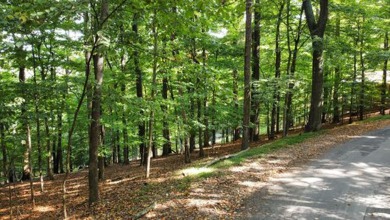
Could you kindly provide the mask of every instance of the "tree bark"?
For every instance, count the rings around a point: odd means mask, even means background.
[[[324,43],[323,40],[326,25],[328,18],[328,0],[320,0],[320,12],[319,17],[317,23],[313,11],[313,9],[310,0],[303,0],[303,6],[312,41],[312,86],[309,119],[305,127],[305,132],[318,131],[321,127],[321,116],[323,104],[322,102],[323,88],[323,58],[322,56]]]
[[[271,140],[275,138],[275,133],[279,131],[279,106],[280,98],[279,87],[277,82],[279,81],[281,73],[281,61],[282,55],[280,45],[280,27],[282,20],[282,13],[285,5],[284,1],[283,1],[279,8],[278,13],[278,17],[276,26],[275,45],[275,74],[273,102],[271,114],[271,123],[270,134],[269,139]]]
[[[6,178],[7,178],[8,170],[8,163],[7,150],[5,136],[5,125],[2,123],[0,123],[0,132],[1,144],[0,142],[2,153],[2,159],[3,177]]]
[[[254,125],[250,127],[250,141],[258,141],[260,136],[259,131],[259,104],[260,104],[258,95],[259,91],[258,84],[254,83],[260,80],[260,23],[261,19],[260,6],[260,0],[255,0],[254,5],[254,24],[252,36],[253,41],[252,46],[252,61],[253,59],[252,68],[252,78],[251,103],[251,113],[250,122]]]
[[[157,68],[158,44],[158,36],[156,20],[157,14],[156,10],[154,11],[153,24],[152,30],[153,36],[153,67],[152,80],[151,99],[152,103],[156,102],[155,101],[155,93],[157,72]],[[150,111],[149,126],[149,139],[148,150],[147,159],[146,174],[146,178],[149,178],[150,174],[151,161],[152,153],[153,142],[154,122],[154,118],[155,114],[154,109],[154,104],[152,104]]]
[[[133,54],[133,58],[136,77],[136,90],[137,96],[141,101],[143,98],[143,75],[140,67],[139,60],[139,54],[137,49],[134,49]],[[145,123],[143,120],[138,126],[138,135],[140,139],[140,143],[139,148],[141,160],[140,159],[140,164],[142,165],[146,165],[147,156],[146,152],[145,139],[146,130],[145,127]],[[138,34],[138,20],[139,14],[135,13],[133,18],[132,31],[133,31],[135,35],[136,40],[137,42],[139,37]],[[142,115],[144,114],[143,110],[140,110],[140,114]]]
[[[363,120],[364,119],[365,103],[365,61],[363,55],[364,51],[364,26],[365,18],[363,14],[363,16],[361,26],[358,23],[358,31],[361,30],[360,37],[360,46],[359,53],[360,57],[361,77],[361,83],[359,101],[359,120]]]
[[[285,98],[285,107],[283,131],[283,136],[287,136],[289,130],[293,123],[292,106],[292,102],[294,83],[292,80],[294,79],[296,67],[297,58],[301,34],[303,30],[302,24],[303,10],[303,6],[301,7],[300,15],[297,30],[297,34],[294,40],[294,47],[291,51],[290,40],[290,32],[288,31],[287,35],[289,55],[287,69],[287,74],[289,78],[288,89]],[[289,29],[290,25],[290,0],[287,0],[287,29]]]
[[[386,106],[386,102],[387,80],[387,69],[388,59],[386,58],[383,65],[383,74],[382,79],[381,96],[381,114],[384,115],[385,115]],[[384,41],[384,51],[389,51],[388,34],[388,30],[385,34]]]
[[[59,173],[64,173],[64,165],[63,160],[62,137],[62,113],[58,113],[57,119],[58,119],[57,132],[58,130],[57,137],[57,162],[59,166]]]
[[[334,81],[333,100],[333,118],[332,123],[336,123],[335,124],[340,122],[340,112],[339,93],[341,77],[340,64],[339,66],[338,62],[334,70],[335,77]],[[335,35],[336,39],[339,39],[340,37],[340,18],[341,17],[337,16],[336,25]]]
[[[353,120],[354,108],[354,104],[355,88],[356,84],[357,70],[357,54],[355,51],[353,57],[354,55],[353,61],[354,59],[353,68],[353,74],[351,90],[350,99],[349,117],[349,124],[351,124]],[[354,44],[355,48],[357,47],[358,43],[358,38],[356,38]]]
[[[249,148],[249,133],[250,119],[251,97],[251,44],[252,40],[251,36],[252,32],[252,14],[251,10],[252,6],[252,0],[246,0],[246,23],[245,30],[246,28],[245,35],[245,48],[244,71],[244,104],[243,109],[244,107],[243,114],[243,135],[241,147],[241,150],[245,150]]]
[[[238,113],[238,108],[239,110],[238,101],[238,73],[237,69],[233,69],[232,73],[233,77],[233,99],[235,111],[234,111],[237,115]],[[233,128],[233,133],[234,133],[233,137],[233,141],[237,141],[240,137],[240,130],[238,125],[236,123],[235,126]],[[226,144],[228,141],[228,133],[227,131],[226,136],[227,139]]]
[[[100,125],[101,109],[102,87],[103,80],[104,60],[102,53],[99,50],[99,46],[97,46],[97,52],[93,56],[94,70],[95,78],[95,82],[93,87],[92,104],[92,118],[90,127],[91,131],[90,139],[89,160],[89,206],[99,201],[98,169],[98,150],[100,143],[100,135],[101,129]],[[98,25],[100,30],[102,29],[103,21],[107,18],[108,14],[108,0],[103,0],[101,7],[100,22]]]
[[[171,143],[170,136],[169,124],[167,114],[168,111],[167,104],[163,103],[161,107],[163,112],[163,136],[165,140],[164,140],[162,156],[166,156],[172,153]],[[168,99],[168,78],[164,73],[163,80],[162,96],[165,101],[169,100]]]

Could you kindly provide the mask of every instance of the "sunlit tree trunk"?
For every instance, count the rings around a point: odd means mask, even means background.
[[[232,73],[233,79],[233,98],[235,113],[239,114],[238,113],[239,106],[238,105],[238,73],[237,69],[233,69]],[[233,137],[233,141],[235,141],[239,139],[240,137],[240,130],[238,126],[238,125],[235,124],[235,127],[233,127],[233,133],[234,133]],[[229,142],[229,134],[227,130],[226,135],[226,143]]]
[[[359,54],[360,58],[361,78],[361,83],[359,99],[359,120],[363,120],[364,119],[365,103],[365,61],[363,55],[364,51],[364,28],[365,18],[363,14],[363,16],[361,26],[360,25],[360,21],[358,24],[358,28],[360,39],[360,45]]]
[[[243,114],[243,135],[241,147],[241,150],[245,150],[249,148],[249,137],[250,139],[249,132],[250,120],[251,98],[251,59],[252,27],[252,0],[246,0],[246,14],[245,37],[245,48],[244,71],[244,104],[243,109],[244,107]]]
[[[285,4],[283,1],[278,10],[278,17],[276,26],[275,45],[275,55],[276,53],[275,62],[275,75],[273,101],[272,105],[271,118],[271,123],[269,139],[271,139],[271,140],[275,138],[275,133],[279,131],[279,114],[280,106],[279,108],[280,96],[278,82],[280,78],[281,72],[281,61],[282,55],[280,45],[280,39],[281,41],[280,32],[280,27],[282,20],[282,14]]]
[[[323,63],[324,37],[325,29],[328,18],[328,0],[320,0],[320,11],[318,21],[316,21],[313,11],[311,0],[303,0],[303,6],[308,26],[312,40],[312,85],[310,106],[309,119],[305,127],[305,132],[318,131],[321,127],[321,116],[323,104],[323,80]]]
[[[350,96],[350,100],[349,117],[349,123],[352,123],[353,119],[354,109],[354,100],[356,83],[357,71],[357,53],[358,52],[354,51],[353,60],[353,73],[351,91]],[[354,43],[355,48],[357,47],[358,43],[358,38],[355,38]]]
[[[151,101],[154,102],[155,100],[155,96],[156,90],[155,92],[156,85],[157,69],[158,61],[157,63],[158,53],[158,36],[157,23],[156,19],[157,15],[156,9],[154,12],[153,23],[152,31],[153,35],[153,69],[152,78]],[[153,106],[152,105],[150,110],[149,125],[149,137],[148,152],[147,159],[146,174],[146,178],[149,178],[150,174],[151,161],[152,155],[153,140],[154,124],[155,111]]]
[[[298,26],[296,31],[297,33],[294,39],[294,47],[295,48],[291,49],[290,42],[291,42],[290,31],[287,32],[287,37],[289,54],[288,58],[287,73],[289,81],[288,84],[288,89],[286,93],[285,100],[285,107],[283,125],[283,136],[287,136],[289,130],[293,123],[292,106],[292,102],[294,83],[292,80],[294,80],[296,65],[298,54],[299,45],[302,31],[303,31],[302,23],[303,11],[303,5],[301,8],[299,19]],[[287,30],[290,26],[290,11],[291,13],[290,5],[291,1],[289,0],[287,2]]]
[[[2,159],[3,177],[6,178],[7,178],[8,168],[8,163],[7,150],[5,136],[5,125],[2,123],[0,123],[0,142],[2,154]]]
[[[140,67],[139,58],[139,53],[137,49],[133,50],[134,69],[136,76],[136,92],[137,96],[141,101],[143,98],[143,75]],[[140,164],[142,165],[146,165],[146,157],[147,155],[145,141],[145,133],[146,135],[145,123],[144,121],[140,121],[138,127],[138,135],[140,139],[140,143],[139,148],[141,160],[140,159]],[[133,17],[133,19],[132,30],[137,40],[136,39],[137,42],[139,37],[138,32],[138,24],[139,14],[135,13]],[[142,115],[144,114],[143,110],[140,110],[140,114]]]
[[[259,97],[256,96],[259,92],[258,83],[256,84],[255,82],[259,81],[260,77],[260,22],[261,18],[260,7],[260,0],[255,0],[254,5],[254,24],[252,36],[253,41],[252,46],[252,61],[253,59],[252,68],[252,77],[251,104],[251,115],[250,122],[254,125],[250,127],[250,141],[258,141],[260,136],[259,135]]]
[[[333,123],[339,123],[340,121],[340,112],[339,93],[340,88],[341,76],[340,66],[338,63],[334,70],[335,77],[334,80],[333,99]],[[338,16],[337,15],[335,35],[336,39],[339,39],[340,37],[340,17]]]
[[[98,169],[98,150],[100,143],[101,128],[100,124],[101,112],[102,85],[103,81],[103,76],[104,60],[103,55],[101,51],[99,51],[99,46],[97,46],[97,52],[93,56],[94,70],[95,78],[95,82],[93,87],[92,104],[92,118],[90,128],[91,130],[90,135],[89,164],[89,176],[88,180],[89,184],[89,203],[90,205],[99,201]],[[108,0],[103,0],[101,7],[100,21],[98,24],[98,30],[102,29],[103,22],[107,18],[108,14]],[[96,42],[100,43],[98,40]]]
[[[386,102],[387,80],[387,67],[388,59],[385,59],[383,66],[382,86],[381,89],[381,114],[384,115],[385,115],[386,106]],[[384,42],[384,51],[389,51],[388,34],[388,32],[385,33]]]

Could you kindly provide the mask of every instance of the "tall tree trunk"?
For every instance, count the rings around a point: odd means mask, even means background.
[[[151,101],[155,103],[155,93],[157,72],[157,68],[158,62],[157,64],[158,52],[158,39],[157,22],[156,20],[157,14],[156,10],[154,11],[153,24],[152,30],[153,34],[153,67],[151,91]],[[149,125],[149,137],[148,152],[147,159],[146,174],[146,178],[149,178],[150,174],[151,161],[152,153],[153,142],[154,122],[154,118],[155,114],[153,105],[152,105],[150,110]]]
[[[140,67],[139,60],[139,54],[137,49],[134,49],[133,54],[134,65],[136,77],[136,90],[137,96],[141,101],[143,98],[143,75]],[[140,159],[140,164],[142,165],[146,165],[147,156],[146,152],[145,139],[146,130],[145,127],[145,123],[143,120],[138,126],[138,135],[140,139],[140,143],[139,148],[141,160]],[[136,41],[138,41],[138,18],[139,16],[136,12],[133,17],[132,31],[133,31],[135,35]],[[143,110],[140,110],[140,114],[142,115],[144,114]]]
[[[93,87],[92,104],[92,118],[90,127],[91,131],[90,139],[89,160],[89,204],[91,205],[99,201],[98,169],[98,150],[100,143],[100,127],[101,109],[102,87],[103,79],[104,59],[101,51],[99,51],[99,46],[96,46],[97,52],[93,56],[94,70],[95,78],[95,82]],[[108,15],[108,0],[103,0],[101,7],[100,21],[97,28],[101,31],[103,23]],[[100,36],[94,36],[98,38]]]
[[[202,116],[202,108],[201,99],[199,96],[197,99],[197,120],[200,126],[200,124],[202,124],[201,118]],[[203,127],[199,126],[198,131],[198,136],[199,152],[203,152],[203,137],[202,132],[203,134],[202,128]],[[198,77],[198,88],[199,86],[200,80]]]
[[[340,64],[338,62],[334,70],[335,77],[334,80],[333,100],[333,118],[332,122],[335,123],[339,123],[340,121],[340,108],[339,97],[339,93],[341,78]],[[340,18],[341,17],[337,16],[336,25],[335,35],[336,39],[339,39],[340,37]]]
[[[278,132],[279,128],[279,104],[280,98],[279,87],[277,82],[279,81],[281,73],[281,61],[282,55],[280,45],[280,27],[282,20],[282,14],[284,7],[285,3],[283,1],[279,8],[278,13],[278,17],[276,26],[275,45],[275,52],[276,56],[275,59],[275,75],[273,101],[271,115],[271,123],[270,134],[269,139],[271,140],[275,138],[275,132]]]
[[[294,40],[294,47],[291,51],[290,41],[291,43],[290,37],[290,33],[288,30],[287,35],[289,55],[287,69],[287,74],[289,78],[288,87],[285,98],[285,107],[283,132],[283,136],[287,136],[289,130],[293,123],[292,106],[292,102],[294,83],[290,80],[293,80],[295,75],[296,65],[299,46],[301,34],[303,30],[302,25],[303,9],[303,5],[301,8],[299,20],[297,30],[297,34]],[[290,13],[291,11],[290,6],[291,0],[287,0],[287,29],[289,29],[290,25]]]
[[[123,126],[122,135],[123,133],[123,148],[124,164],[129,164],[129,147],[128,134],[127,121],[126,108],[127,107],[123,106],[122,120]],[[122,82],[121,87],[121,91],[123,96],[127,95],[126,94],[126,84],[127,80],[126,75],[127,75],[126,66],[125,56],[124,52],[122,52],[121,59],[121,71],[123,75],[124,73],[125,80]],[[120,30],[122,34],[121,37],[122,37],[124,33],[123,27],[122,26]],[[124,39],[120,40],[123,41],[123,40]]]
[[[202,64],[203,82],[204,91],[203,106],[203,123],[205,127],[205,129],[203,135],[204,135],[203,140],[204,142],[203,147],[207,147],[210,146],[209,141],[209,128],[208,109],[208,84],[207,80],[208,78],[206,68],[206,61],[207,57],[206,54],[206,50],[203,46],[202,53]],[[200,149],[199,154],[200,157],[204,157],[204,148]],[[203,31],[204,33],[204,28]]]
[[[38,156],[38,165],[39,175],[41,183],[41,192],[45,191],[44,190],[43,187],[43,183],[42,164],[42,149],[40,125],[39,113],[39,109],[38,104],[39,106],[38,99],[36,96],[35,106],[36,120],[36,136],[37,140]]]
[[[40,119],[40,115],[39,104],[40,106],[39,99],[40,95],[38,91],[38,89],[34,94],[34,98],[36,123],[36,134],[38,154],[38,166],[41,190],[42,193],[44,190],[44,186],[42,170],[42,145],[41,138]],[[36,66],[35,48],[33,47],[32,46],[33,66],[33,73],[34,87],[38,87],[37,81],[36,68],[37,64]]]
[[[349,117],[349,123],[351,124],[353,120],[354,108],[354,104],[355,88],[356,84],[357,70],[357,53],[358,52],[354,51],[354,56],[353,61],[354,59],[353,70],[353,74],[351,90],[350,99]],[[358,38],[356,38],[354,44],[355,48],[357,47],[358,43]]]
[[[57,160],[59,167],[59,171],[60,173],[64,173],[63,153],[62,144],[62,113],[58,113],[57,117],[58,123],[57,127],[58,131],[57,138]]]
[[[244,71],[244,89],[243,124],[243,136],[242,141],[241,150],[245,150],[249,148],[249,132],[250,120],[251,98],[251,46],[252,40],[251,36],[252,32],[252,0],[246,0],[246,23],[245,30],[246,28],[245,35],[245,48]]]
[[[328,19],[328,0],[320,0],[320,12],[319,17],[317,22],[314,15],[312,5],[310,0],[303,0],[303,6],[305,13],[308,26],[312,40],[312,82],[311,99],[310,106],[309,119],[305,127],[305,132],[318,131],[321,127],[321,117],[323,102],[322,104],[323,84],[323,56],[322,58],[324,44],[323,39],[325,31],[326,24]]]
[[[163,103],[161,106],[163,114],[163,136],[165,140],[164,140],[162,156],[166,156],[172,153],[169,125],[167,113],[168,113],[168,109],[167,104]],[[168,99],[168,77],[164,73],[163,80],[162,96],[165,101],[169,100]]]
[[[31,149],[30,150],[31,145],[32,144],[28,143],[30,138],[29,135],[30,135],[27,115],[26,104],[24,101],[22,104],[21,110],[23,123],[23,128],[25,129],[26,133],[26,138],[24,142],[25,147],[23,165],[23,169],[22,180],[27,180],[31,178],[32,172],[29,167],[29,161],[31,157],[30,155]],[[20,67],[19,70],[19,80],[22,85],[26,84],[25,83],[25,67]],[[20,87],[23,88],[23,86]]]
[[[383,75],[382,79],[381,96],[381,114],[384,115],[385,115],[386,105],[386,96],[387,86],[387,67],[388,59],[386,58],[383,65]],[[386,31],[384,39],[384,51],[389,51],[389,44],[388,35],[388,31]]]
[[[49,127],[48,117],[46,116],[45,115],[44,121],[45,129],[46,145],[47,155],[46,159],[47,163],[47,168],[46,173],[47,171],[47,177],[50,179],[48,180],[52,180],[54,179],[53,170],[53,150],[50,139],[51,139],[51,137]]]
[[[358,23],[358,31],[361,30],[360,37],[360,46],[359,53],[360,57],[361,75],[361,84],[359,100],[359,120],[363,120],[364,119],[365,99],[365,64],[363,55],[364,45],[364,25],[365,19],[364,15],[363,15],[361,27],[360,26]]]
[[[233,111],[237,114],[239,113],[238,110],[239,109],[238,102],[238,73],[237,69],[233,69],[232,73],[233,81],[233,97],[234,107],[235,111]],[[240,130],[238,125],[236,123],[233,129],[233,133],[234,133],[233,137],[233,141],[237,141],[240,137]],[[228,140],[228,132],[226,136]],[[227,140],[226,143],[228,142]]]
[[[329,82],[329,72],[328,68],[325,68],[324,73],[324,79],[325,83],[323,93],[324,93],[323,102],[324,103],[323,106],[324,106],[322,110],[321,123],[326,123],[327,119],[327,116],[329,104],[329,99],[331,91],[331,89],[328,82]]]
[[[8,168],[8,163],[7,150],[5,136],[5,125],[2,123],[0,123],[0,136],[1,142],[0,142],[2,153],[2,159],[3,177],[6,178],[7,178]]]
[[[252,83],[251,98],[252,96],[251,103],[251,115],[250,120],[252,125],[250,128],[250,141],[258,141],[260,136],[259,133],[259,104],[260,104],[258,95],[259,93],[258,83],[254,83],[260,80],[260,23],[261,19],[260,6],[260,0],[255,0],[254,5],[254,24],[252,36],[253,41],[252,46],[252,61],[253,59],[252,68]]]
[[[28,149],[28,168],[30,171],[29,179],[30,187],[30,195],[32,204],[32,208],[34,211],[35,205],[35,198],[33,184],[33,178],[32,153],[31,133],[30,127],[28,121],[26,124],[27,135],[26,144],[26,145]],[[27,119],[25,120],[27,121]]]

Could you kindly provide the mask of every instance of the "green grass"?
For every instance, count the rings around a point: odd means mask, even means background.
[[[303,133],[298,135],[290,136],[280,139],[264,145],[249,149],[249,150],[238,153],[237,155],[233,157],[219,162],[209,167],[205,168],[205,162],[200,162],[192,167],[182,170],[180,170],[178,174],[185,174],[186,176],[180,180],[178,186],[179,190],[184,190],[189,188],[192,182],[223,174],[220,170],[239,165],[246,160],[250,158],[259,158],[283,148],[288,148],[293,145],[301,143],[310,138],[312,138],[326,133],[326,130],[322,130],[318,132]],[[383,120],[390,120],[390,115],[383,115],[385,116],[380,116],[369,118],[362,122],[369,122]]]
[[[372,117],[367,119],[361,122],[364,122],[362,123],[366,122],[370,122],[382,120],[388,120],[390,119],[390,115],[379,115],[381,116]]]
[[[319,131],[321,132],[316,132],[304,133],[297,135],[293,136],[289,136],[285,138],[280,139],[268,144],[250,149],[239,154],[234,157],[227,159],[213,165],[212,167],[217,169],[220,168],[227,168],[233,166],[238,165],[247,159],[252,158],[261,157],[282,148],[287,148],[292,145],[300,143],[306,140],[306,139],[314,137],[324,133],[324,131]]]
[[[189,188],[192,182],[198,181],[204,179],[217,176],[222,174],[221,169],[223,169],[238,165],[246,160],[250,158],[258,158],[273,152],[279,149],[291,147],[292,145],[300,143],[310,138],[320,135],[324,133],[324,130],[319,132],[311,133],[305,133],[297,135],[291,136],[277,140],[271,143],[267,144],[244,151],[231,158],[221,161],[215,164],[210,167],[204,167],[204,163],[200,163],[192,167],[178,171],[177,175],[185,174],[185,177],[180,180],[177,185],[177,190],[183,191]]]

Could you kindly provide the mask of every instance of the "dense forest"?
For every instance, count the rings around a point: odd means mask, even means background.
[[[64,173],[64,192],[66,192],[66,179],[69,173],[88,167],[89,203],[99,202],[99,179],[104,179],[104,167],[117,163],[126,165],[135,160],[145,168],[147,178],[153,165],[153,158],[181,153],[184,163],[191,163],[190,154],[196,151],[199,157],[205,157],[204,149],[214,144],[242,140],[241,150],[247,149],[250,142],[265,138],[270,140],[287,136],[291,129],[302,129],[306,132],[317,132],[324,123],[350,123],[354,120],[363,120],[369,112],[380,111],[384,115],[389,107],[389,86],[387,82],[387,63],[389,58],[390,0],[312,0],[248,0],[244,1],[230,0],[144,0],[140,1],[124,0],[7,0],[0,3],[2,13],[0,39],[0,106],[1,182],[40,181],[43,191],[45,181],[55,179],[55,174]],[[34,190],[30,197],[34,202]]]

